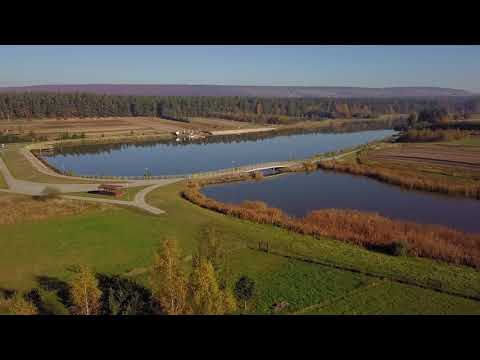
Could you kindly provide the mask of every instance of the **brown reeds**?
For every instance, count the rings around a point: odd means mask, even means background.
[[[264,224],[271,224],[302,234],[311,235],[317,237],[331,237],[370,249],[390,252],[399,243],[404,243],[408,245],[408,251],[410,255],[428,258],[480,268],[480,235],[468,234],[442,226],[434,225],[425,225],[402,221],[396,221],[376,214],[350,210],[340,210],[334,209],[314,211],[302,218],[295,218],[289,216],[279,209],[268,207],[265,203],[257,201],[248,201],[238,205],[223,203],[207,197],[201,193],[199,184],[191,184],[183,193],[184,198],[202,207],[227,215]]]
[[[480,184],[469,184],[453,183],[448,181],[432,178],[419,177],[412,171],[404,171],[378,166],[372,166],[363,164],[328,161],[319,163],[318,167],[322,169],[339,171],[357,175],[367,176],[381,181],[409,189],[422,190],[432,192],[436,192],[455,195],[459,195],[472,198],[480,199]]]

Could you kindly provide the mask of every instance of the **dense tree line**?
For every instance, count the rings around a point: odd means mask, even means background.
[[[48,93],[27,92],[23,93],[0,93],[0,119],[62,118],[77,117],[141,116],[160,117],[184,121],[189,117],[201,116],[208,117],[220,117],[252,122],[273,123],[285,122],[285,117],[297,119],[354,118],[371,118],[384,114],[399,114],[418,113],[425,109],[441,108],[448,113],[463,117],[475,112],[480,112],[480,98],[462,97],[428,98],[399,98],[395,99],[377,98],[352,98],[348,99],[328,98],[259,98],[237,97],[184,97],[126,96],[100,95],[84,93]]]

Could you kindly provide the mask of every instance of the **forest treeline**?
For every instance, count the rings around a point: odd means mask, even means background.
[[[228,118],[241,121],[268,123],[281,123],[301,119],[349,118],[372,118],[385,114],[402,114],[417,113],[425,109],[440,108],[447,113],[462,118],[468,118],[469,114],[480,112],[480,98],[466,97],[420,98],[363,98],[340,99],[334,98],[265,98],[243,97],[207,97],[195,96],[189,97],[121,96],[84,93],[48,93],[27,92],[23,93],[0,93],[0,119],[68,118],[73,117],[108,117],[112,116],[131,117],[139,116],[160,117],[183,121],[195,116]]]

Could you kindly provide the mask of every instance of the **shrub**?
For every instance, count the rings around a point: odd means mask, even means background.
[[[304,168],[306,172],[314,171],[318,168],[317,167],[316,163],[315,163],[311,161],[307,161],[303,163]]]
[[[394,241],[391,245],[390,250],[391,255],[396,256],[407,256],[409,252],[409,244],[402,240],[398,241]]]
[[[46,186],[42,192],[41,197],[42,195],[43,199],[51,199],[58,198],[60,194],[60,191],[56,188],[50,186]]]

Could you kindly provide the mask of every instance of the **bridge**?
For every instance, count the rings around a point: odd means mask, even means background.
[[[282,164],[278,165],[272,165],[268,166],[258,167],[251,169],[243,170],[243,172],[247,172],[247,173],[260,171],[267,170],[275,170],[288,167],[288,165]]]

